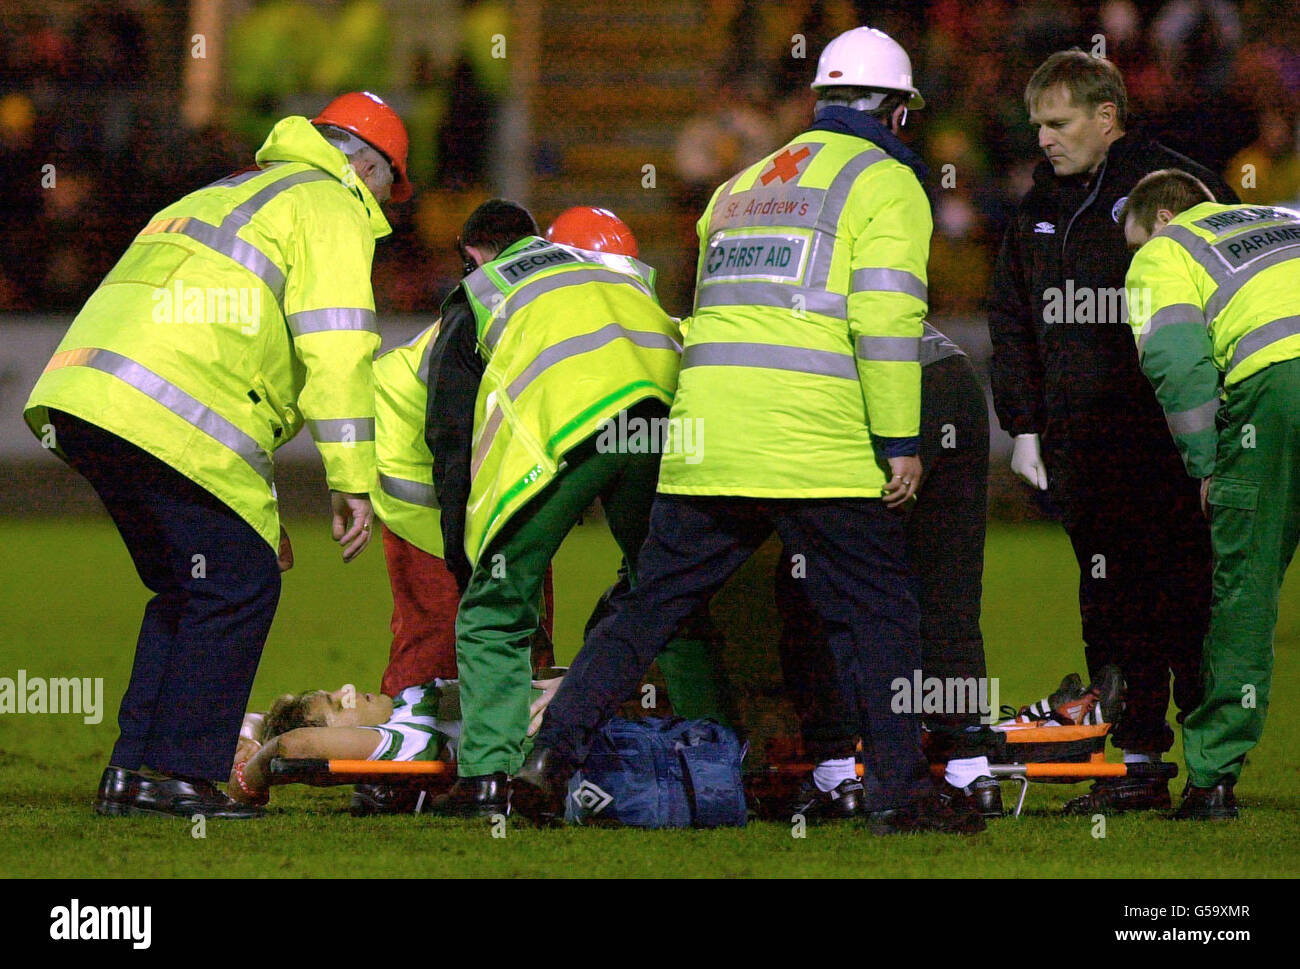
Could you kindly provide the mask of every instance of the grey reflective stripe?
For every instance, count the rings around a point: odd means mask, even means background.
[[[484,337],[484,342],[490,353],[494,351],[504,331],[506,323],[506,319],[503,315],[493,319],[492,323]]]
[[[381,490],[386,494],[408,503],[431,508],[438,508],[435,486],[430,483],[425,483],[387,475],[379,473],[379,481]]]
[[[432,334],[429,337],[423,352],[417,370],[417,375],[421,383],[427,387],[429,380],[432,353],[437,342],[437,334]]]
[[[682,347],[666,334],[625,329],[621,325],[611,323],[596,331],[572,337],[550,346],[537,355],[524,371],[509,384],[506,393],[512,402],[546,370],[567,359],[593,351],[618,339],[626,339],[644,348],[669,350],[681,354]],[[491,447],[503,418],[503,413],[498,403],[484,423],[483,431],[473,452],[471,463],[471,478],[476,476]]]
[[[710,218],[709,236],[723,229],[726,222],[731,227],[771,226],[780,227],[798,225],[811,227],[825,200],[826,190],[807,186],[796,182],[792,184],[784,183],[774,189],[764,185],[761,179],[765,166],[758,171],[750,188],[737,192],[732,191],[745,169],[728,181],[719,196],[719,202],[726,201],[726,205],[716,205]],[[793,148],[796,154],[807,148],[809,154],[799,163],[806,171],[821,150],[826,147],[824,143],[808,141],[796,145],[787,145],[768,159],[768,163]],[[743,213],[729,217],[723,213],[734,204],[737,211],[752,198],[762,198],[760,205],[765,208],[768,202],[773,202],[772,211]],[[805,216],[792,215],[784,206],[808,202]]]
[[[1300,334],[1300,315],[1278,319],[1257,328],[1239,339],[1234,350],[1227,372],[1230,373],[1251,355],[1278,341]]]
[[[726,343],[702,343],[687,347],[683,356],[682,369],[703,366],[734,366],[784,370],[854,380],[859,379],[855,360],[851,355],[828,351],[782,345],[741,342]]]
[[[611,323],[598,330],[566,339],[543,350],[509,386],[507,392],[513,401],[544,371],[566,359],[592,351],[619,339],[626,339],[637,345],[650,349],[670,350],[681,354],[681,346],[666,334],[650,332],[629,330],[616,323]]]
[[[306,422],[315,441],[319,443],[354,443],[375,440],[375,420],[372,416],[366,418],[356,418],[309,420]]]
[[[724,185],[721,191],[717,193],[717,199],[720,204],[723,200],[730,201],[745,194],[750,190],[733,194],[733,189],[746,170],[742,169],[730,178]],[[724,210],[722,205],[716,204],[710,216],[710,223],[708,229],[708,237],[712,237],[717,231],[724,231],[717,223],[721,217],[720,213]]]
[[[378,333],[378,329],[375,312],[369,309],[342,307],[331,307],[294,313],[287,316],[289,328],[295,336],[324,331],[337,330],[364,331]]]
[[[282,301],[285,285],[285,275],[275,262],[249,242],[238,237],[236,233],[249,223],[258,210],[280,193],[299,184],[322,180],[335,180],[328,174],[318,170],[298,172],[276,179],[236,207],[216,227],[192,217],[182,217],[176,226],[162,231],[185,235],[228,257],[251,272],[265,283],[278,303]]]
[[[965,352],[954,342],[927,321],[923,323],[923,333],[920,345],[919,361],[923,367],[955,355],[966,356]]]
[[[811,312],[834,317],[842,320],[847,318],[847,299],[843,295],[827,291],[770,282],[728,282],[703,286],[697,291],[696,308],[732,305],[754,305],[780,308],[798,312]]]
[[[859,176],[870,167],[889,158],[887,153],[879,149],[871,149],[855,156],[837,174],[828,189],[814,227],[820,231],[814,232],[811,252],[809,258],[809,274],[806,278],[807,285],[818,290],[828,287],[837,226],[853,186]]]
[[[825,291],[829,282],[836,230],[854,183],[867,168],[888,158],[889,154],[879,149],[873,148],[855,155],[836,175],[827,189],[818,189],[799,185],[798,190],[816,202],[803,217],[792,213],[746,216],[734,226],[724,228],[719,212],[724,203],[740,200],[759,189],[752,188],[733,193],[732,189],[739,176],[733,177],[719,194],[710,220],[709,237],[721,231],[750,226],[772,226],[814,228],[805,279],[810,292]],[[813,150],[814,157],[823,145],[816,143],[799,143]],[[830,315],[847,316],[847,306],[841,297],[842,308]],[[727,305],[735,301],[710,303],[698,302],[696,306],[713,305]],[[763,302],[759,305],[790,305],[788,300],[784,303]]]
[[[477,476],[478,472],[490,449],[504,416],[500,406],[496,405],[484,424],[483,431],[473,452],[471,464],[471,479]]]
[[[1151,316],[1146,326],[1140,333],[1138,339],[1139,352],[1144,351],[1146,344],[1155,331],[1166,326],[1189,323],[1198,323],[1203,329],[1207,325],[1203,310],[1194,304],[1180,303],[1163,307]]]
[[[656,269],[634,257],[626,257],[636,270],[639,276],[647,287],[654,287],[656,276]]]
[[[1300,259],[1300,251],[1294,245],[1266,255],[1239,270],[1234,274],[1229,274],[1227,280],[1222,282],[1207,302],[1205,313],[1207,319],[1214,320],[1224,310],[1231,299],[1259,273],[1276,265],[1293,260]]]
[[[1173,412],[1166,411],[1166,419],[1170,430],[1173,434],[1178,436],[1191,434],[1215,428],[1215,416],[1219,407],[1220,403],[1217,397],[1201,405],[1188,410]]]
[[[1300,258],[1300,253],[1292,246],[1262,256],[1257,260],[1234,271],[1215,250],[1213,245],[1184,226],[1168,225],[1161,234],[1180,244],[1217,284],[1216,291],[1210,296],[1203,313],[1208,322],[1216,319],[1235,295],[1258,273],[1281,263]]]
[[[184,235],[231,259],[256,276],[268,287],[278,304],[282,301],[285,285],[285,275],[272,260],[250,243],[220,228],[191,218],[183,221],[175,228],[166,231]]]
[[[911,362],[919,361],[920,349],[920,338],[865,336],[859,336],[856,345],[857,356],[861,359],[875,362],[886,361]]]
[[[250,171],[236,173],[209,184],[206,188],[229,187],[234,187],[265,174],[272,169],[283,163],[276,163],[265,169],[258,168]]]
[[[1169,238],[1185,248],[1195,261],[1202,265],[1216,282],[1221,284],[1231,277],[1230,271],[1214,253],[1211,244],[1185,226],[1171,224],[1166,226],[1159,235]]]
[[[86,366],[112,375],[138,390],[235,453],[253,468],[256,473],[269,484],[273,481],[273,467],[271,457],[254,438],[183,390],[137,362],[109,350],[95,348],[71,352],[68,365]]]
[[[476,269],[465,278],[464,285],[471,296],[490,310],[494,310],[495,304],[500,302],[500,291],[481,269]]]
[[[490,352],[494,351],[509,320],[514,314],[537,298],[569,286],[575,286],[593,282],[630,285],[646,296],[653,295],[643,280],[638,277],[608,269],[592,267],[564,270],[524,284],[509,294],[508,303],[489,329],[484,341]]]
[[[888,158],[887,152],[873,148],[856,155],[847,162],[825,190],[798,186],[801,193],[813,193],[817,202],[805,215],[786,214],[767,216],[747,216],[733,228],[761,225],[813,228],[804,274],[805,287],[759,282],[697,284],[696,308],[732,305],[757,305],[812,312],[844,319],[848,316],[847,297],[828,291],[837,227],[855,181],[869,167]],[[721,228],[724,221],[718,214],[719,207],[757,190],[752,188],[732,194],[731,190],[739,176],[735,176],[720,193],[710,220],[710,235],[731,230]]]
[[[897,292],[911,295],[923,301],[927,301],[927,286],[914,274],[905,270],[881,268],[867,268],[854,271],[851,278],[851,291],[855,293],[867,291],[880,292]]]
[[[293,173],[274,180],[234,208],[223,220],[220,227],[233,233],[248,224],[256,213],[272,199],[288,189],[300,184],[322,180],[337,181],[334,177],[323,171],[315,169]]]

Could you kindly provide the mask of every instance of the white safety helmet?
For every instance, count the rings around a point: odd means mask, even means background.
[[[859,27],[843,33],[827,44],[820,56],[816,76],[811,85],[812,90],[844,86],[908,93],[912,96],[905,106],[912,110],[924,107],[924,100],[913,85],[910,59],[902,47],[884,32],[871,27]]]

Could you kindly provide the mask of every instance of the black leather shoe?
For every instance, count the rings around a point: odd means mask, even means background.
[[[1233,788],[1234,781],[1222,781],[1211,788],[1196,787],[1188,783],[1184,791],[1183,799],[1178,809],[1170,817],[1176,820],[1216,821],[1237,819],[1239,815]]]
[[[535,747],[513,779],[513,806],[516,813],[538,825],[558,825],[564,822],[568,782],[574,770],[574,766],[554,749]]]
[[[511,788],[509,776],[503,772],[460,778],[447,793],[434,799],[429,808],[429,813],[446,817],[485,819],[498,815],[508,816],[510,812]]]
[[[127,813],[125,806],[135,794],[140,776],[136,771],[110,765],[103,772],[93,806],[95,813],[107,816],[119,816]]]
[[[944,780],[939,793],[940,797],[948,802],[957,810],[973,811],[985,818],[998,818],[1004,815],[999,783],[990,776],[981,776],[965,787],[958,788]]]
[[[1095,782],[1090,792],[1068,801],[1062,808],[1062,814],[1076,816],[1097,814],[1114,814],[1140,810],[1168,810],[1172,804],[1168,788],[1168,781],[1163,778],[1140,778],[1118,777],[1101,779]]]
[[[415,813],[423,791],[419,788],[401,787],[385,784],[367,784],[355,784],[349,810],[353,816],[362,816]]]
[[[195,815],[202,815],[208,819],[249,819],[262,817],[264,813],[261,808],[236,802],[223,793],[211,782],[204,780],[191,780],[163,775],[149,775],[141,773],[136,776],[134,789],[129,797],[121,802],[122,811],[116,813],[131,815],[165,815],[191,818]]]
[[[975,811],[955,806],[935,793],[924,797],[918,801],[898,809],[874,812],[868,815],[873,834],[882,835],[912,833],[974,834],[985,830],[986,825],[983,817]]]
[[[806,782],[791,806],[791,815],[801,815],[809,824],[860,819],[864,814],[864,789],[862,783],[855,778],[842,780],[832,791],[823,792],[810,780]]]

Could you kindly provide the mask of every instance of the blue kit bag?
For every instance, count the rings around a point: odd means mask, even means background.
[[[744,826],[748,817],[740,768],[747,749],[729,728],[710,720],[663,719],[626,720],[613,718],[599,731],[583,767],[571,778],[566,801],[566,821],[578,824],[617,824],[646,828]]]

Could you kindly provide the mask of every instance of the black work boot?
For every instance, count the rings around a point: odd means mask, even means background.
[[[362,783],[355,785],[349,809],[352,816],[360,816],[415,813],[420,797],[423,792],[420,788],[404,787],[378,783]]]
[[[575,769],[574,765],[552,748],[535,747],[513,779],[514,807],[518,813],[538,826],[563,824],[569,779]]]
[[[508,816],[510,812],[510,800],[511,786],[509,777],[504,771],[490,774],[460,778],[447,793],[434,799],[429,808],[429,813],[446,817],[478,819],[487,819],[497,815]]]
[[[986,829],[985,820],[976,812],[953,804],[934,793],[902,808],[870,813],[872,834],[883,835],[909,833],[975,834]]]
[[[1184,790],[1183,799],[1178,809],[1170,817],[1177,820],[1217,821],[1238,819],[1239,815],[1233,788],[1235,781],[1231,778],[1222,780],[1211,788],[1194,787],[1189,781]]]
[[[1095,782],[1090,792],[1068,801],[1062,808],[1062,814],[1073,816],[1091,815],[1096,813],[1113,814],[1142,810],[1168,810],[1172,804],[1166,778],[1142,778],[1116,777],[1101,779]]]
[[[805,783],[791,806],[791,815],[801,815],[809,825],[832,821],[855,820],[864,816],[864,789],[860,780],[854,778],[841,781],[833,790],[827,792],[821,791],[811,779]]]
[[[135,815],[168,815],[191,819],[197,814],[209,819],[236,820],[260,818],[265,814],[260,807],[236,802],[221,791],[212,782],[202,779],[179,777],[156,773],[150,774],[140,773],[129,797],[121,803],[122,810],[116,813]]]
[[[107,816],[120,816],[128,813],[127,805],[134,796],[138,788],[139,775],[136,771],[110,765],[103,772],[93,805],[94,813]]]
[[[972,811],[985,818],[1001,818],[1004,814],[999,784],[993,777],[981,776],[965,787],[959,788],[944,780],[939,796],[947,801],[957,810]]]

